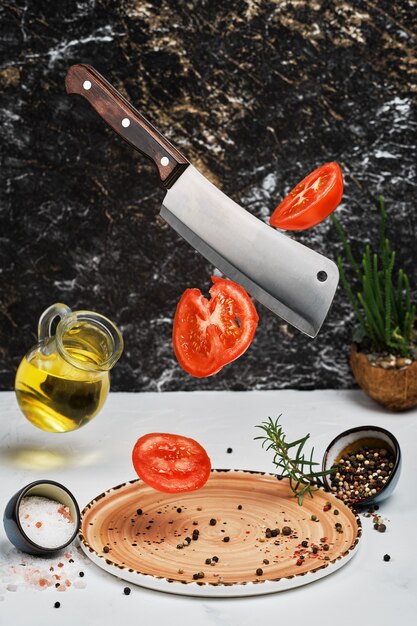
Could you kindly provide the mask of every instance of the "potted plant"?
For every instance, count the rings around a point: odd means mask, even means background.
[[[386,235],[386,214],[383,197],[379,197],[380,220],[379,231],[379,251],[371,251],[370,245],[366,245],[359,263],[355,258],[343,227],[333,214],[332,219],[342,243],[348,261],[350,278],[348,280],[340,255],[337,260],[342,285],[352,305],[358,324],[353,333],[353,343],[350,356],[350,364],[356,380],[362,389],[372,398],[389,409],[397,411],[411,408],[417,405],[417,333],[415,325],[416,308],[411,299],[410,283],[406,272],[401,268],[395,268],[395,254]]]

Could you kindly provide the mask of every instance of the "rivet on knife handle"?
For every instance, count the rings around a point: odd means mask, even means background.
[[[113,87],[92,67],[84,64],[78,64],[70,67],[67,73],[65,83],[66,91],[71,94],[78,94],[85,98],[108,125],[133,147],[151,160],[157,168],[162,185],[168,189],[189,165],[188,160],[165,138]]]

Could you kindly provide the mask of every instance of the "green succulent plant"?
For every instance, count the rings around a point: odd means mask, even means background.
[[[387,216],[384,200],[380,195],[379,200],[380,223],[379,228],[379,251],[372,251],[368,243],[359,262],[355,259],[344,229],[338,219],[334,215],[330,216],[343,245],[353,279],[349,282],[340,255],[337,259],[340,275],[341,283],[350,301],[359,324],[354,333],[353,340],[359,344],[364,345],[377,352],[387,351],[405,357],[410,356],[412,336],[417,307],[412,303],[409,278],[403,268],[395,269],[396,252],[391,249],[390,242],[386,235],[386,226]]]

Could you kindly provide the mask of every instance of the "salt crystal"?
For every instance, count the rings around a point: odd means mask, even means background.
[[[91,563],[76,544],[72,543],[66,556],[62,555],[47,559],[25,554],[19,551],[14,547],[8,547],[6,543],[0,541],[0,597],[11,591],[18,591],[22,589],[35,589],[44,593],[54,593],[58,590],[69,592],[73,589],[77,581],[84,583],[76,586],[80,589],[85,587],[84,581],[80,581],[79,576],[80,571],[88,572]],[[61,584],[59,589],[55,586],[57,582]],[[63,563],[63,567],[58,568],[58,563]],[[54,573],[59,571],[59,575]]]
[[[28,538],[38,545],[47,548],[56,548],[62,546],[70,540],[74,532],[75,525],[69,513],[68,507],[63,507],[62,503],[40,496],[29,496],[22,498],[19,509],[19,517],[20,523],[24,531]]]

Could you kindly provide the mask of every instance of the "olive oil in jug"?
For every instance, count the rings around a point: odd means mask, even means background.
[[[110,386],[110,370],[121,355],[123,342],[120,332],[112,322],[99,314],[87,311],[73,312],[63,304],[55,304],[44,312],[39,323],[39,343],[24,357],[17,371],[15,386],[17,401],[23,413],[32,424],[43,430],[51,432],[66,432],[77,429],[86,424],[100,411],[106,399]],[[53,322],[57,316],[61,318],[54,335],[50,332]]]

